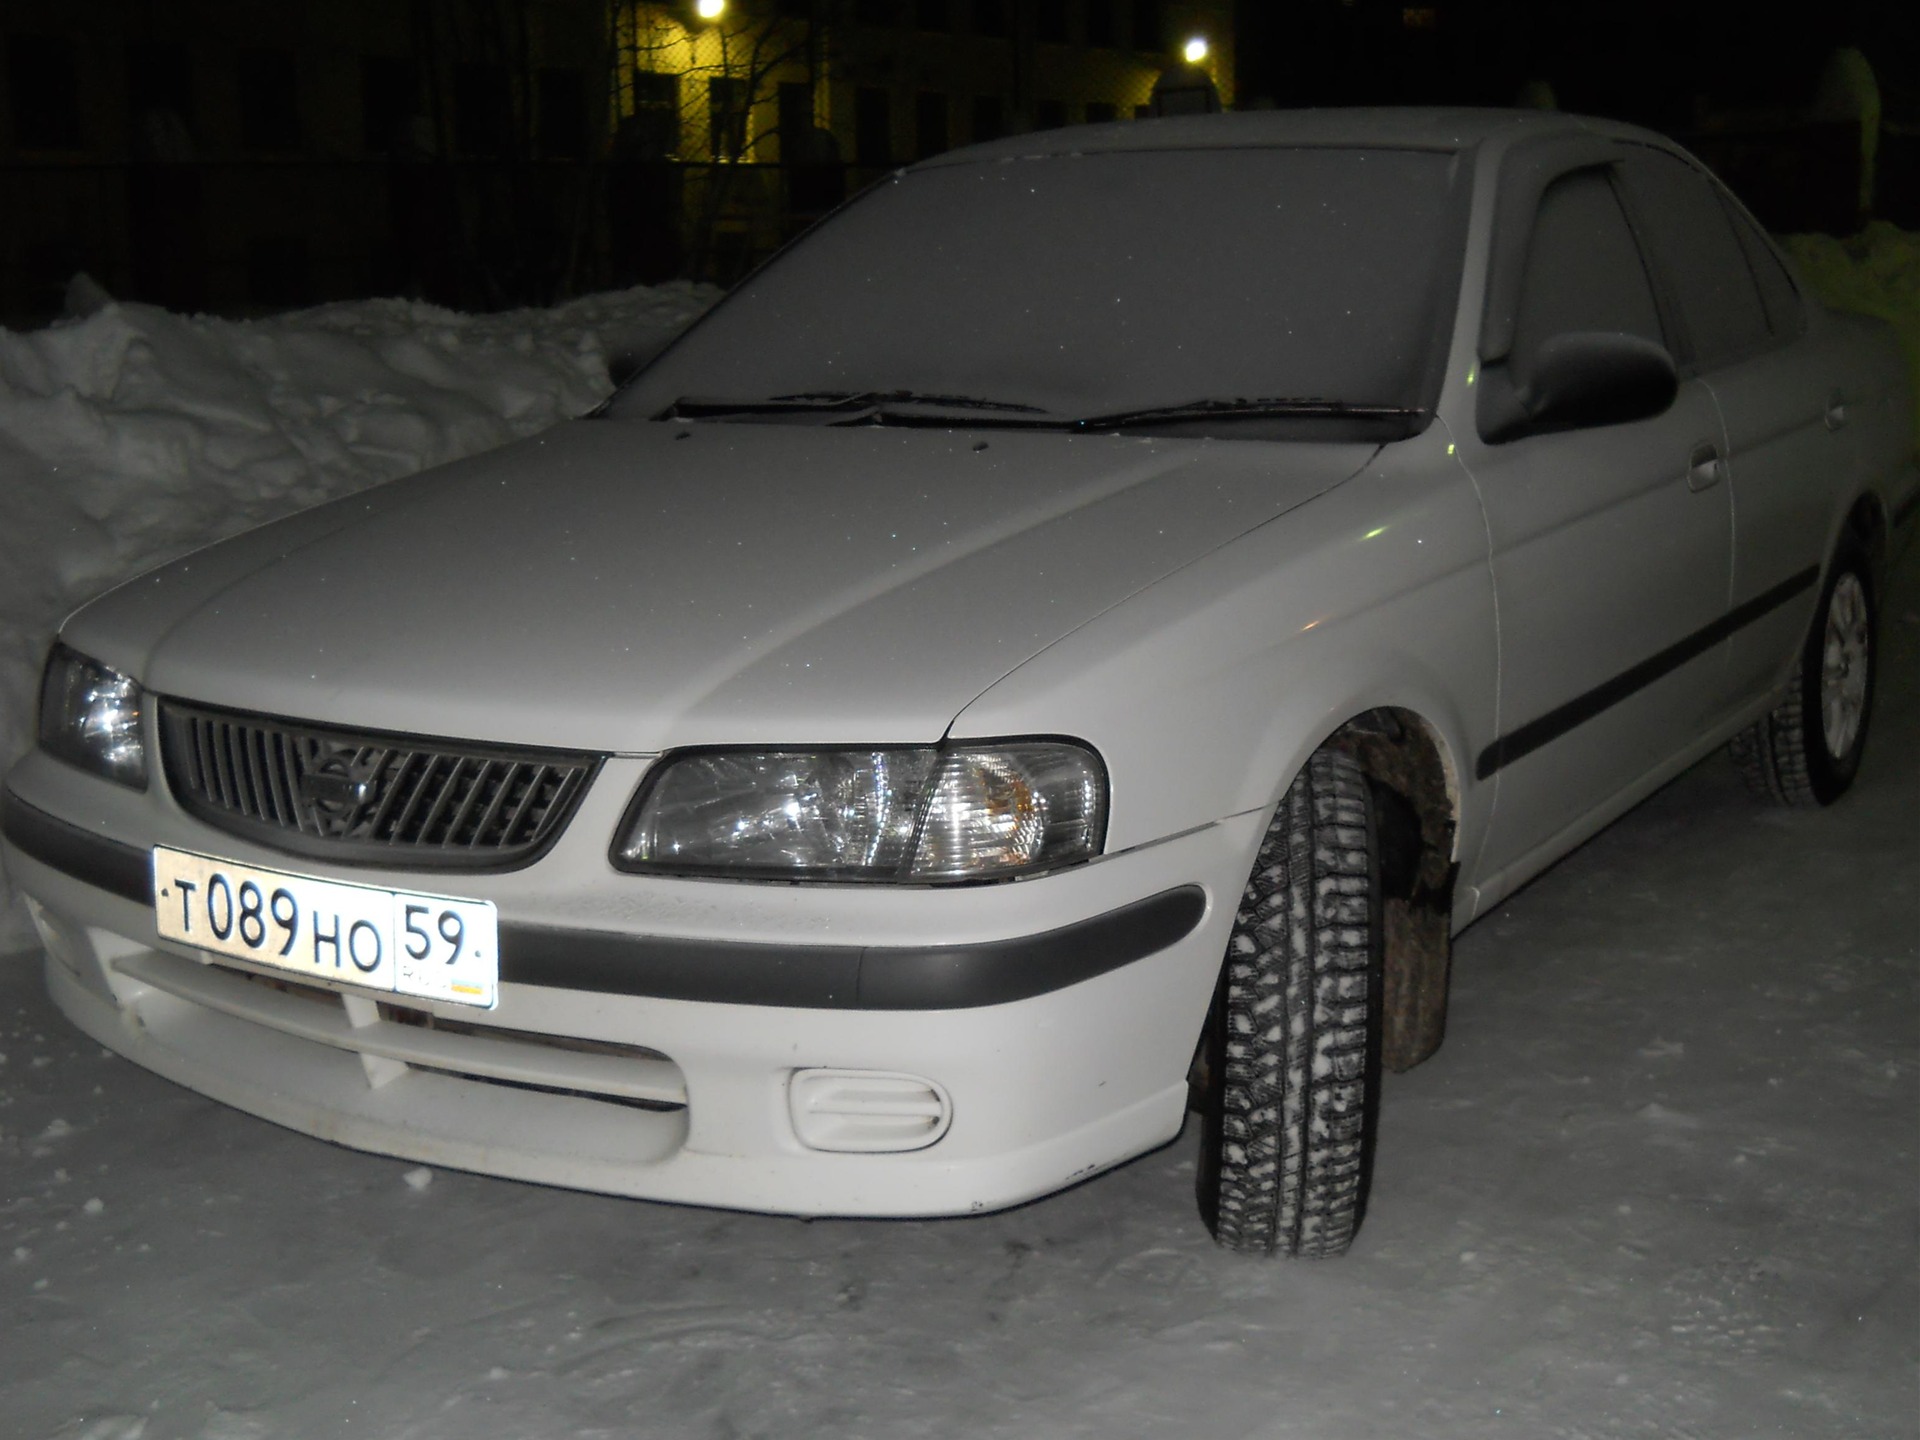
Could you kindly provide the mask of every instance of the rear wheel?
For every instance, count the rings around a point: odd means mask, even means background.
[[[1775,803],[1807,807],[1831,804],[1851,785],[1863,755],[1874,690],[1877,635],[1869,569],[1857,547],[1848,546],[1836,554],[1802,654],[1798,681],[1787,699],[1731,742],[1730,751],[1754,793]]]
[[[1203,1218],[1222,1247],[1255,1254],[1324,1257],[1346,1251],[1365,1207],[1376,1124],[1381,1028],[1381,923],[1373,804],[1364,775],[1351,757],[1333,750],[1316,753],[1280,801],[1241,900],[1202,1047],[1202,1149],[1197,1188]]]

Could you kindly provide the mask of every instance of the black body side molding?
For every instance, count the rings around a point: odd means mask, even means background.
[[[1585,723],[1698,656],[1813,586],[1820,577],[1819,567],[1808,567],[1655,655],[1495,740],[1477,757],[1476,776],[1482,780]]]

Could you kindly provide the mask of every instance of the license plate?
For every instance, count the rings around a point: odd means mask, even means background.
[[[338,981],[423,998],[486,1008],[496,1004],[498,967],[497,913],[491,902],[418,894],[301,876],[158,847],[152,852],[157,931],[164,938],[308,978]]]

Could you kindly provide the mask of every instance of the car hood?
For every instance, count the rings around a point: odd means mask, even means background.
[[[218,705],[371,729],[629,753],[709,743],[932,742],[973,698],[1039,650],[1152,582],[1355,473],[1376,447],[1000,432],[587,420],[264,527],[130,581],[69,621],[68,642],[140,677],[152,691]]]

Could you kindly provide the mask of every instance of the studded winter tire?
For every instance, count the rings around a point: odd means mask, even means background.
[[[1333,751],[1317,752],[1281,798],[1239,906],[1201,1053],[1203,1144],[1197,1185],[1202,1216],[1222,1247],[1256,1254],[1327,1258],[1348,1249],[1365,1207],[1376,1122],[1381,1030],[1381,932],[1373,803],[1364,776],[1352,757]]]
[[[1874,690],[1877,632],[1870,570],[1857,548],[1848,545],[1839,551],[1827,577],[1801,657],[1793,692],[1779,705],[1732,741],[1729,749],[1754,794],[1778,804],[1803,807],[1828,805],[1844,793],[1857,773],[1865,743]]]

